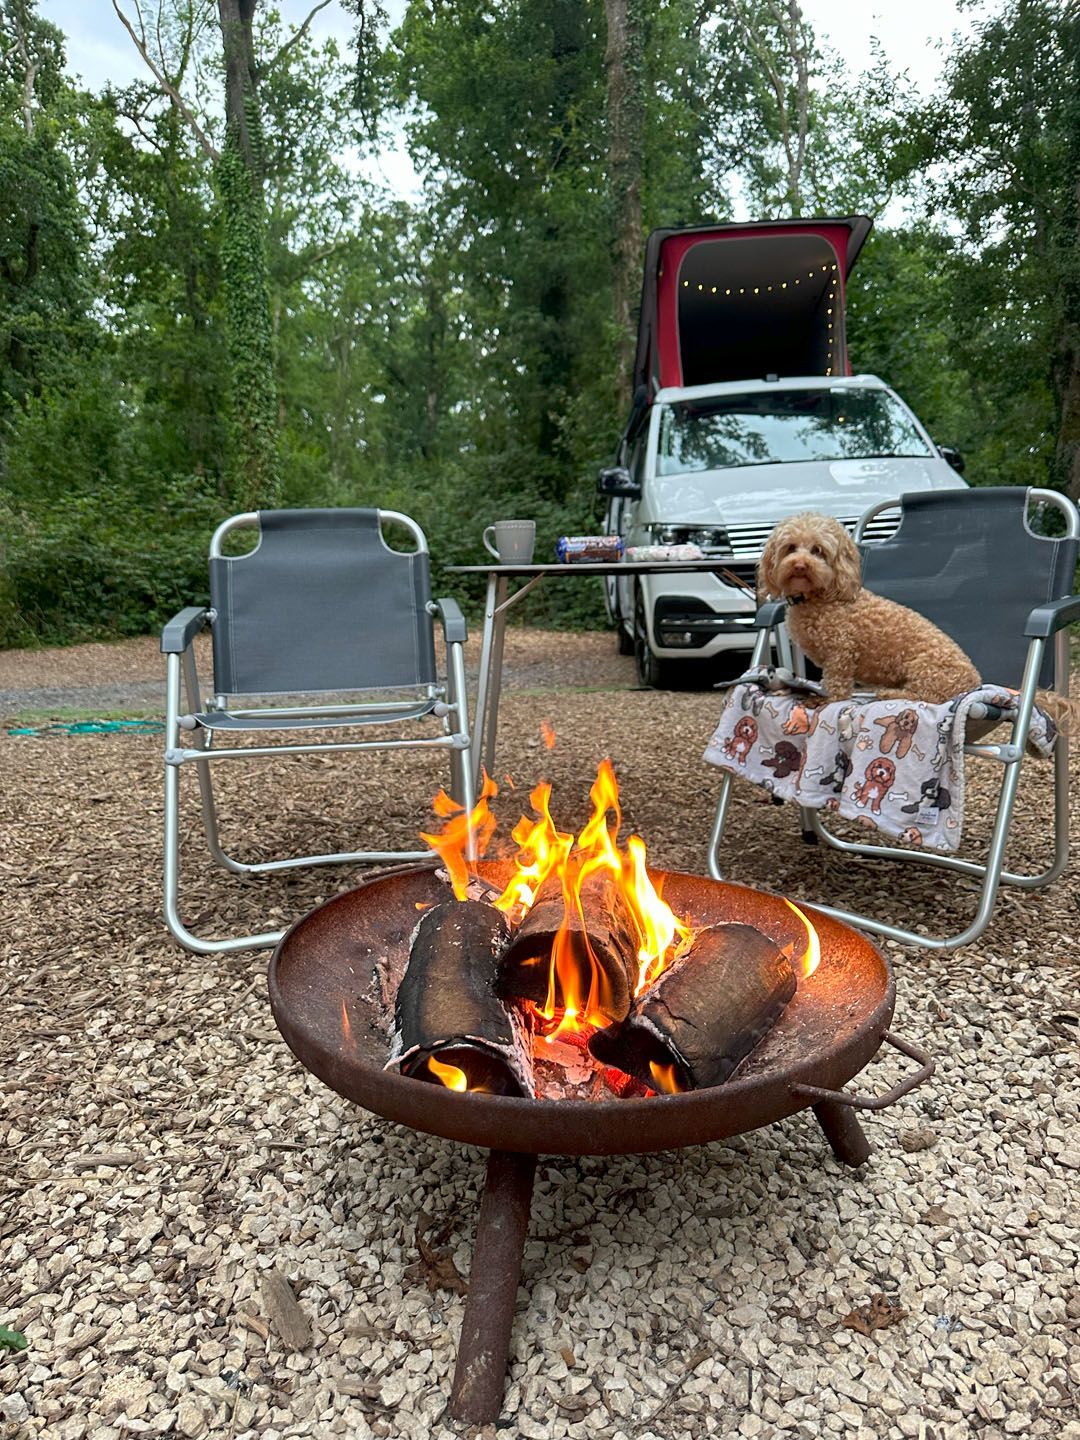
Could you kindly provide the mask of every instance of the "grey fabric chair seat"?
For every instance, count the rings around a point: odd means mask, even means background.
[[[923,863],[981,883],[974,920],[956,935],[937,936],[812,900],[816,907],[861,928],[904,943],[950,950],[972,942],[988,925],[1000,884],[1032,889],[1052,883],[1064,872],[1069,852],[1068,726],[1058,732],[1053,749],[1054,799],[1051,859],[1039,873],[1015,873],[1004,868],[1004,854],[1029,736],[1037,685],[1067,695],[1069,679],[1068,625],[1080,619],[1080,597],[1072,594],[1080,537],[1080,516],[1071,501],[1056,492],[1012,487],[987,487],[919,493],[900,497],[901,520],[896,532],[884,542],[861,544],[864,587],[924,614],[962,646],[988,683],[1019,691],[1018,710],[1008,737],[991,741],[969,734],[964,756],[999,764],[1001,778],[992,833],[984,861],[840,838],[825,825],[822,810],[799,806],[804,840],[850,855]],[[770,602],[759,609],[752,666],[767,663],[771,641],[787,667],[795,661],[784,625],[785,605]],[[721,879],[719,856],[731,794],[731,774],[723,773],[708,853],[709,873]],[[1040,509],[1058,512],[1058,535],[1041,534],[1031,520]],[[874,507],[859,522],[855,539],[859,543],[871,519],[898,506],[895,500]]]
[[[218,762],[241,764],[281,755],[432,749],[450,762],[449,792],[467,811],[473,808],[473,784],[463,650],[465,621],[454,600],[432,598],[427,543],[420,526],[400,512],[345,508],[258,512],[235,516],[220,525],[209,544],[210,608],[187,607],[165,626],[160,645],[167,658],[164,906],[167,925],[180,944],[199,953],[269,947],[283,935],[283,929],[211,939],[195,935],[180,915],[180,773],[194,766],[199,781],[202,819],[212,859],[236,875],[262,874],[310,865],[428,860],[430,851],[392,848],[298,855],[247,863],[226,852],[221,840],[211,770]],[[195,663],[193,638],[208,625],[213,641],[213,684],[203,695]],[[244,554],[227,554],[235,531],[256,530],[258,542]],[[383,530],[409,532],[411,549],[392,548]],[[446,666],[436,663],[435,621],[441,624]],[[257,742],[230,746],[230,738],[256,734]],[[362,790],[358,784],[356,809],[362,815]],[[415,832],[430,817],[417,814]]]
[[[313,716],[297,718],[259,715],[247,716],[226,711],[212,711],[197,713],[191,717],[202,728],[212,731],[242,732],[253,731],[308,730],[350,727],[355,725],[368,726],[410,720],[418,720],[433,714],[440,701],[432,699],[379,713],[350,712],[329,716]]]

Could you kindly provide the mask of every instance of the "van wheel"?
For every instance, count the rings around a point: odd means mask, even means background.
[[[647,688],[665,688],[669,682],[671,670],[670,665],[658,659],[649,646],[642,593],[639,588],[636,596],[634,625],[633,648],[638,678],[641,685]]]

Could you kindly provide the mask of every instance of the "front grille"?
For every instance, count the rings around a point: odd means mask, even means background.
[[[729,567],[732,571],[753,581],[755,564],[776,522],[726,526],[734,561]],[[898,507],[881,512],[869,523],[863,537],[866,542],[874,543],[889,539],[899,526],[900,511]],[[853,534],[859,517],[838,517],[849,533]]]

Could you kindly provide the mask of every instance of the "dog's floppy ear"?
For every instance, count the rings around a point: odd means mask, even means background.
[[[833,581],[832,588],[832,595],[835,600],[846,601],[855,599],[862,587],[861,574],[861,558],[857,547],[844,527],[837,524],[835,534],[835,555],[832,562]]]
[[[760,604],[768,595],[777,596],[780,592],[780,583],[776,570],[781,550],[782,536],[782,526],[778,525],[772,531],[759,559],[757,570],[757,597]]]

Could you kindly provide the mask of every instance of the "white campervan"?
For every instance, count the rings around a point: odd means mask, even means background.
[[[607,606],[624,654],[634,650],[643,684],[662,684],[667,661],[709,660],[724,650],[749,650],[753,639],[755,561],[773,525],[790,514],[809,509],[835,516],[850,526],[870,507],[908,492],[963,486],[958,455],[937,446],[902,400],[875,376],[848,374],[843,319],[844,281],[871,225],[864,216],[653,232],[648,244],[635,381],[635,404],[612,467],[601,472],[600,489],[608,500],[605,529],[633,547],[692,543],[720,563],[717,574],[646,575],[607,582]],[[884,538],[894,528],[898,515],[877,517],[873,538]]]

